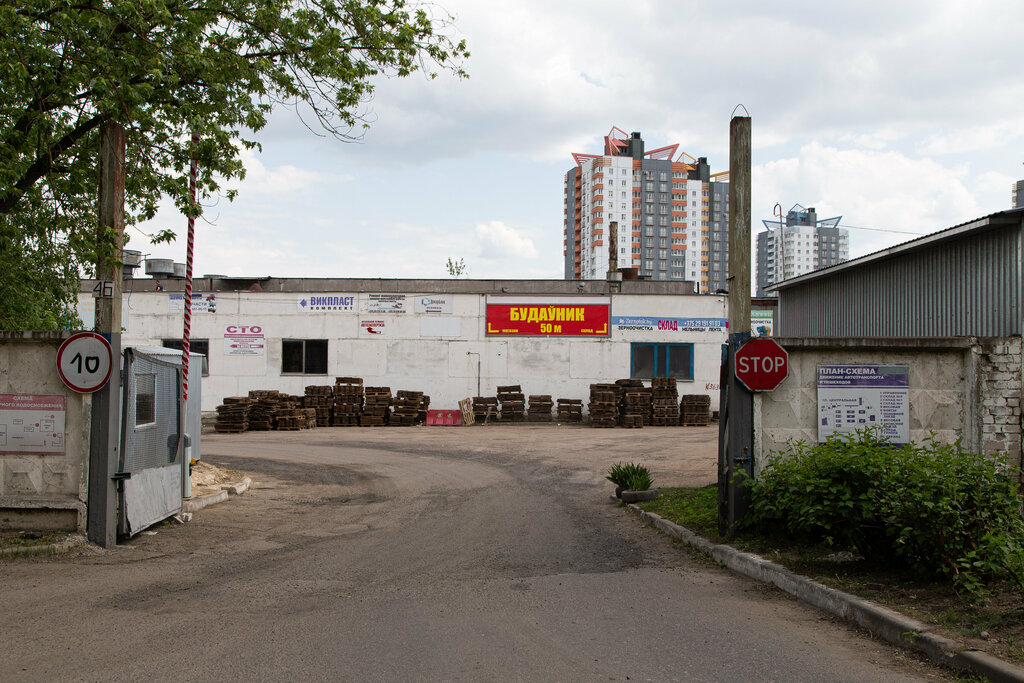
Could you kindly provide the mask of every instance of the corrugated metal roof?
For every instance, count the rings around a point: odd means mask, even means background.
[[[882,250],[845,262],[788,279],[765,288],[766,291],[776,291],[823,277],[828,277],[844,270],[861,266],[931,246],[940,242],[961,237],[966,234],[1004,225],[1018,223],[1024,220],[1024,208],[996,212],[919,238],[897,244]]]

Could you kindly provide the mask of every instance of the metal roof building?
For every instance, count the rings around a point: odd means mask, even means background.
[[[999,212],[826,269],[786,280],[769,288],[780,293],[775,335],[787,337],[1005,337],[1022,335],[1022,231],[1024,227],[1024,208]]]

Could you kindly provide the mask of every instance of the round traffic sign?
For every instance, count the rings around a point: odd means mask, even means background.
[[[112,348],[104,337],[94,332],[83,332],[73,335],[62,343],[57,352],[57,368],[62,381],[71,389],[80,393],[92,393],[105,386],[111,375],[113,364]]]
[[[788,375],[788,353],[774,339],[763,337],[749,339],[737,350],[735,358],[736,378],[750,391],[774,391]]]

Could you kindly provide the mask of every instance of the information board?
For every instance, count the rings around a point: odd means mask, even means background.
[[[62,454],[66,451],[64,438],[66,417],[66,404],[65,397],[60,395],[28,395],[0,394],[0,454],[24,454],[47,455]]]
[[[494,298],[489,297],[486,306],[486,336],[608,336],[610,329],[610,300],[603,297],[556,298],[552,297]]]
[[[871,428],[880,429],[883,438],[895,445],[909,444],[909,386],[907,365],[893,365],[818,364],[817,371],[818,439],[820,444],[833,434],[844,434]]]

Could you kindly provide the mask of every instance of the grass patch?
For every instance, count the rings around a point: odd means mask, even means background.
[[[4,532],[0,533],[0,549],[17,548],[25,548],[53,544],[59,542],[64,535],[53,532],[46,533],[40,532],[23,531],[21,532]]]
[[[947,581],[925,581],[909,571],[900,571],[869,562],[856,554],[851,561],[836,561],[840,548],[818,545],[801,545],[778,538],[759,535],[752,532],[726,539],[718,535],[717,485],[701,488],[661,488],[659,499],[636,504],[641,508],[682,526],[715,543],[725,543],[742,550],[755,553],[833,588],[885,605],[925,623],[936,632],[959,640],[1009,661],[1024,663],[1024,601],[1010,582],[993,582],[982,597],[959,592]],[[838,557],[850,559],[850,553]]]

